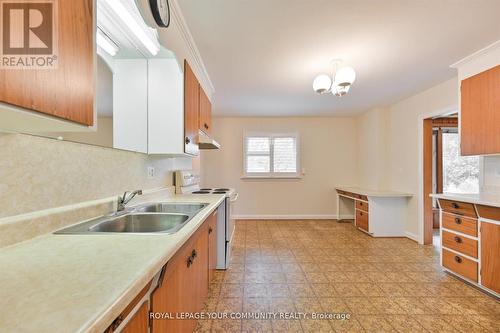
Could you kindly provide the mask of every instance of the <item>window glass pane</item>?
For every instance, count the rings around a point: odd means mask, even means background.
[[[273,162],[274,172],[280,172],[293,173],[297,172],[297,154],[296,139],[293,137],[282,137],[274,139],[274,158]]]
[[[247,143],[246,148],[248,153],[269,153],[270,151],[270,139],[267,137],[248,137],[247,139]]]
[[[249,173],[269,173],[270,171],[270,157],[268,156],[264,156],[251,155],[247,156],[247,166],[246,164],[247,169],[246,172]]]
[[[460,152],[459,137],[458,133],[443,133],[443,192],[448,193],[479,193],[479,157],[475,156],[466,157],[460,156]]]

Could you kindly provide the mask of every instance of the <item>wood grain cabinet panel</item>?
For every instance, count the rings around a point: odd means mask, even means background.
[[[479,281],[478,280],[478,264],[474,261],[467,258],[463,256],[447,250],[442,248],[442,262],[443,266],[458,274],[475,282]]]
[[[495,224],[493,223],[481,222],[481,284],[485,287],[494,291],[500,294],[500,225]]]
[[[55,34],[58,38],[58,61],[56,69],[0,69],[0,101],[9,104],[78,123],[90,126],[94,125],[94,101],[95,93],[94,88],[95,72],[94,68],[95,56],[94,33],[94,0],[72,0],[70,1],[57,1],[58,27]]]
[[[368,213],[361,211],[356,209],[356,226],[361,229],[367,232],[369,231],[369,217]]]
[[[460,252],[466,255],[478,259],[478,244],[477,240],[472,239],[450,232],[443,230],[442,235],[442,245],[453,250]]]
[[[184,118],[185,148],[184,146],[185,153],[192,155],[198,155],[199,151],[198,145],[199,133],[198,135],[199,123],[199,108],[200,104],[199,93],[199,83],[195,75],[187,61],[184,61]]]
[[[211,129],[212,124],[211,119],[212,109],[211,102],[202,88],[199,84],[199,129],[209,136],[210,136],[212,132],[212,127]]]
[[[124,333],[148,333],[148,325],[149,317],[148,319],[149,307],[149,302],[144,302],[137,312],[125,326],[121,332]]]
[[[477,216],[475,209],[473,204],[464,202],[448,200],[443,199],[439,199],[439,203],[441,208],[443,211],[463,216],[466,216],[476,218]]]
[[[442,215],[442,228],[448,229],[466,234],[472,236],[477,237],[478,234],[477,229],[477,220],[475,219],[464,217],[459,215],[451,214],[443,212]]]
[[[358,200],[356,200],[356,209],[363,210],[361,211],[369,212],[369,204],[366,202]]]
[[[462,155],[474,155],[493,154],[500,153],[500,65],[466,79],[461,82],[461,108],[460,112],[461,150]]]

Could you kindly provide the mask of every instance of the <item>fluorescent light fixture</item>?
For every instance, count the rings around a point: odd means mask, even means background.
[[[123,2],[123,0],[107,0],[103,2],[105,2],[114,12],[122,22],[122,24],[126,26],[144,46],[149,52],[153,56],[157,55],[160,50],[159,42],[152,36],[152,32],[148,31],[149,27],[145,24],[141,17],[139,13],[134,14],[131,9],[126,7]],[[135,6],[135,2],[133,5]]]
[[[117,53],[119,49],[115,43],[106,35],[99,29],[97,29],[96,40],[98,46],[100,47],[111,56],[115,56]]]

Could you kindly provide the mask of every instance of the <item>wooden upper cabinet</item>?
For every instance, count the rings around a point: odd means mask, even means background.
[[[184,149],[185,153],[193,155],[198,155],[199,151],[198,146],[199,110],[200,101],[199,98],[199,83],[194,73],[186,60],[184,62],[184,134],[185,145]]]
[[[500,65],[468,78],[461,82],[461,118],[460,122],[461,132],[461,151],[462,155],[472,155],[495,154],[500,153]]]
[[[199,112],[199,129],[209,136],[211,135],[211,118],[212,108],[211,103],[209,99],[200,84],[199,89],[199,97],[200,101]]]
[[[72,0],[70,1],[56,1],[57,7],[57,28],[52,35],[57,41],[54,51],[57,56],[57,67],[46,69],[10,69],[0,68],[0,102],[50,115],[77,123],[91,126],[94,122],[94,62],[95,56],[94,33],[94,0]],[[33,56],[33,52],[29,48],[26,52],[28,57]]]

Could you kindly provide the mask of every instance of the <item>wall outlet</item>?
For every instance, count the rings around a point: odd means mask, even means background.
[[[154,179],[155,177],[155,168],[153,167],[148,167],[147,170],[147,178],[150,179]]]

